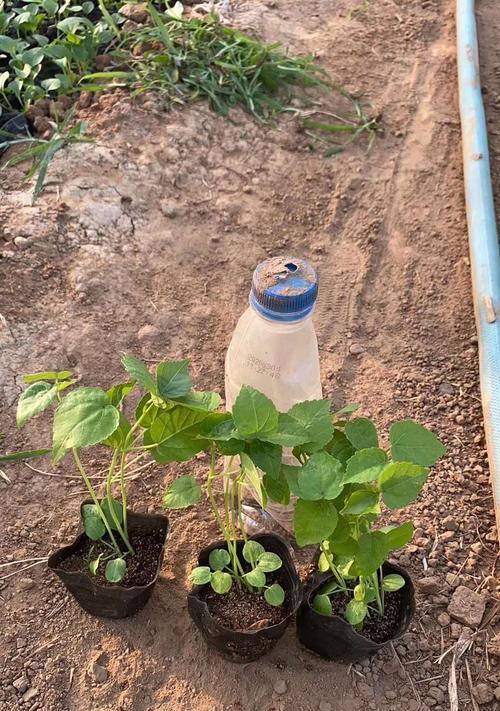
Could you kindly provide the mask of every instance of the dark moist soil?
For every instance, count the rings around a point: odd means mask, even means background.
[[[370,612],[370,616],[365,618],[362,630],[358,633],[376,643],[383,643],[394,637],[398,631],[402,614],[402,592],[400,590],[384,594],[384,615],[382,618],[377,612]],[[352,598],[346,594],[341,593],[330,596],[332,604],[332,611],[334,615],[345,618],[344,613],[347,605]]]
[[[263,629],[278,624],[289,615],[289,604],[287,594],[283,604],[279,607],[274,607],[268,604],[263,595],[238,587],[235,583],[227,594],[222,595],[214,592],[209,585],[200,592],[200,598],[206,602],[210,612],[216,621],[224,627],[236,631],[249,631]]]
[[[139,529],[130,534],[130,542],[136,555],[126,555],[127,571],[119,586],[126,587],[143,586],[148,584],[154,580],[158,567],[159,558],[161,554],[164,538],[164,531],[160,529],[146,531]],[[95,582],[100,585],[107,586],[117,585],[107,581],[104,574],[105,568],[105,563],[100,563],[96,576],[91,575],[88,565],[90,561],[96,558],[102,553],[104,558],[112,551],[101,541],[92,541],[84,536],[80,548],[61,562],[60,568],[66,571],[79,572],[84,572]]]

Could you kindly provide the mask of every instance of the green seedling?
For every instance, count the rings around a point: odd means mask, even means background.
[[[427,479],[430,469],[445,452],[445,448],[434,434],[418,423],[408,420],[394,423],[389,431],[390,449],[381,447],[375,426],[368,418],[359,417],[338,423],[332,439],[319,451],[309,452],[302,444],[294,450],[302,466],[282,466],[291,493],[296,497],[294,516],[295,537],[299,547],[314,544],[320,546],[319,569],[323,572],[330,572],[332,577],[313,599],[313,608],[321,614],[332,615],[332,596],[342,593],[350,598],[345,613],[346,620],[360,630],[367,615],[384,615],[384,595],[404,586],[404,578],[394,574],[383,576],[383,566],[391,552],[407,544],[413,536],[413,524],[409,521],[398,526],[376,527],[383,508],[391,510],[402,509],[416,499]]]
[[[158,462],[185,461],[206,446],[204,439],[198,439],[202,423],[221,402],[217,393],[194,392],[188,370],[190,361],[160,362],[154,374],[150,373],[146,365],[132,355],[125,355],[122,361],[129,379],[113,386],[106,391],[97,387],[78,387],[71,371],[53,371],[30,374],[23,377],[28,388],[20,396],[17,409],[17,423],[19,427],[54,406],[52,447],[4,455],[0,461],[12,462],[39,456],[51,451],[53,463],[58,464],[70,453],[93,502],[82,506],[82,516],[85,533],[91,541],[101,541],[107,552],[88,560],[90,573],[95,575],[101,566],[105,566],[104,575],[110,583],[119,583],[126,574],[128,557],[135,554],[128,531],[126,479],[128,475],[142,469],[145,457],[151,456]],[[98,496],[80,454],[81,450],[99,444],[111,452],[109,466],[104,481],[105,497]],[[132,394],[142,390],[142,396],[135,408],[128,407]]]
[[[280,585],[267,586],[265,565],[277,565],[277,556],[265,551],[246,536],[242,513],[243,492],[249,489],[264,509],[269,497],[286,505],[291,498],[286,475],[286,468],[282,464],[283,448],[295,448],[299,457],[320,450],[332,440],[335,430],[328,401],[308,401],[295,405],[286,413],[280,413],[268,397],[251,387],[243,386],[235,402],[231,413],[214,413],[203,422],[200,435],[210,452],[210,466],[206,482],[201,486],[189,475],[177,479],[166,492],[164,502],[165,508],[185,508],[196,504],[205,494],[226,544],[224,553],[217,553],[218,566],[224,560],[223,569],[213,565],[215,558],[208,565],[194,570],[190,580],[198,584],[211,584],[214,590],[222,594],[226,593],[234,583],[256,591],[264,591],[264,595],[269,604],[280,605],[284,599]],[[223,470],[218,472],[216,468],[217,455],[224,455],[227,463]],[[218,504],[214,486],[218,480],[223,491],[223,502]],[[240,536],[244,542],[241,560],[237,541]],[[349,417],[351,413],[346,411],[343,416]]]

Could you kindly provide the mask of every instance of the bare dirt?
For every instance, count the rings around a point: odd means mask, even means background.
[[[263,258],[281,253],[310,257],[321,272],[321,293],[316,315],[325,394],[339,404],[355,400],[382,425],[408,415],[433,428],[449,446],[449,455],[431,476],[422,499],[409,510],[418,525],[415,539],[398,557],[419,586],[416,617],[405,637],[370,661],[347,668],[322,661],[299,647],[292,626],[269,657],[242,668],[208,653],[186,610],[187,575],[200,548],[215,538],[214,526],[205,509],[174,513],[162,574],[149,605],[132,620],[106,621],[87,616],[43,564],[5,579],[11,567],[1,567],[0,708],[4,711],[319,711],[447,709],[451,652],[438,661],[460,636],[472,635],[471,646],[455,667],[460,711],[472,709],[471,688],[480,707],[492,711],[500,694],[498,670],[498,589],[492,505],[480,403],[462,181],[452,0],[379,0],[375,2],[259,0],[234,4],[233,21],[301,52],[312,52],[348,89],[367,95],[383,117],[384,132],[367,155],[360,145],[330,161],[311,151],[289,123],[265,130],[237,111],[231,124],[200,105],[168,114],[156,110],[154,101],[135,107],[125,98],[104,96],[86,111],[97,143],[76,147],[58,156],[49,172],[50,186],[35,208],[17,170],[3,175],[0,208],[0,390],[2,449],[48,444],[48,425],[32,423],[19,433],[14,428],[15,401],[22,388],[21,373],[46,368],[74,368],[85,383],[105,386],[121,377],[120,352],[131,351],[153,363],[164,357],[191,357],[197,387],[223,389],[223,359],[235,322],[246,305],[253,266]],[[84,490],[69,461],[55,470],[46,460],[38,473],[23,465],[4,467],[12,483],[1,483],[1,563],[40,556],[73,539]],[[159,510],[164,486],[193,465],[148,468],[130,486],[130,502],[136,510]],[[487,603],[479,630],[449,616],[447,607],[457,584]],[[484,36],[491,49],[497,41],[500,11],[494,0],[481,0]],[[492,50],[485,79],[498,95],[498,49]],[[194,471],[202,477],[207,462],[200,456]],[[487,106],[499,131],[498,107]],[[493,138],[498,182],[498,133]],[[86,460],[98,470],[103,462],[94,456]]]

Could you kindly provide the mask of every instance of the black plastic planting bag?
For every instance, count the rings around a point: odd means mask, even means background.
[[[108,618],[122,618],[131,616],[143,608],[149,599],[158,578],[163,559],[169,524],[168,517],[158,514],[141,514],[128,511],[127,516],[129,534],[132,534],[139,529],[143,532],[162,530],[163,536],[163,546],[158,561],[157,571],[153,580],[145,586],[125,587],[118,584],[106,586],[101,585],[95,582],[90,575],[84,572],[68,571],[60,568],[61,562],[74,552],[78,550],[82,541],[86,536],[85,532],[80,533],[73,543],[58,550],[51,554],[48,560],[48,567],[56,573],[68,590],[76,599],[83,609],[93,615]],[[93,501],[88,500],[83,502],[82,506]]]
[[[252,540],[256,540],[263,545],[266,551],[276,553],[282,560],[283,564],[279,571],[277,582],[284,588],[289,611],[288,615],[278,624],[257,630],[245,631],[235,631],[224,627],[213,618],[206,603],[201,597],[201,593],[205,586],[194,586],[188,597],[188,609],[191,617],[209,646],[216,650],[229,660],[238,663],[244,663],[256,660],[271,651],[283,634],[295,615],[302,599],[302,587],[295,566],[290,545],[281,537],[274,534],[253,535]],[[218,541],[203,549],[198,556],[198,565],[207,566],[210,552],[217,548],[227,548],[225,541]],[[241,554],[244,542],[238,541],[238,553]]]
[[[312,608],[312,600],[314,596],[327,580],[333,577],[328,573],[316,573],[306,587],[303,601],[297,616],[297,634],[300,641],[305,647],[326,659],[344,663],[352,663],[366,658],[378,651],[391,641],[401,636],[407,629],[415,611],[414,587],[409,574],[403,569],[396,565],[385,563],[383,567],[383,575],[400,574],[405,580],[405,585],[400,591],[402,596],[401,615],[397,631],[391,638],[382,643],[376,643],[356,631],[345,619],[338,616],[329,616],[321,615]]]

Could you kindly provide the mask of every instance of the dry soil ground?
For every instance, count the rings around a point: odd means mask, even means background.
[[[487,604],[482,626],[456,668],[460,711],[495,708],[500,690],[493,637],[498,628],[492,501],[482,427],[462,183],[452,0],[371,0],[350,15],[358,0],[274,0],[232,3],[234,22],[291,46],[295,52],[314,52],[348,89],[365,94],[382,113],[384,131],[367,155],[361,145],[330,161],[311,151],[290,123],[264,131],[240,113],[232,125],[200,105],[166,115],[153,104],[133,107],[125,97],[103,97],[85,112],[98,143],[73,148],[57,158],[50,172],[50,186],[35,208],[18,172],[4,173],[0,204],[1,422],[4,449],[46,444],[49,427],[36,423],[17,433],[14,427],[15,401],[21,390],[21,373],[50,367],[75,369],[85,384],[106,385],[121,375],[120,354],[127,349],[153,362],[165,357],[191,357],[198,387],[223,388],[223,357],[237,318],[245,307],[253,265],[267,256],[285,251],[312,258],[322,273],[321,297],[316,315],[325,393],[339,404],[356,399],[381,425],[409,415],[433,428],[449,446],[449,454],[431,477],[422,500],[411,508],[418,529],[415,541],[399,557],[421,584],[415,621],[403,639],[373,660],[349,668],[323,662],[299,647],[292,628],[270,656],[246,667],[232,666],[207,651],[187,615],[185,578],[200,546],[213,538],[215,528],[204,512],[174,513],[162,577],[148,606],[134,619],[114,622],[87,617],[43,564],[1,581],[0,700],[1,711],[349,711],[360,708],[384,711],[449,708],[448,681],[452,652],[437,661],[461,637],[477,632],[448,614],[447,607],[457,584],[478,592]],[[52,475],[39,474],[22,465],[5,469],[12,482],[1,486],[0,562],[43,555],[74,537],[82,487],[69,462],[55,471],[48,461],[36,466]],[[500,9],[495,0],[481,0],[482,35],[487,48],[485,75],[497,184],[500,193],[499,55]],[[131,501],[137,510],[158,510],[163,489],[185,466],[149,469],[131,485]],[[195,471],[202,477],[206,462],[198,460]]]

